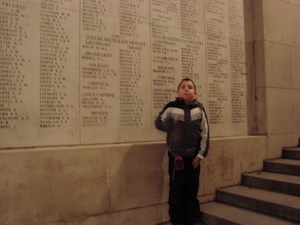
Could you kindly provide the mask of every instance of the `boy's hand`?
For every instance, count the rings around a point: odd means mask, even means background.
[[[192,165],[194,169],[198,168],[200,166],[201,160],[201,159],[196,156],[193,160]]]

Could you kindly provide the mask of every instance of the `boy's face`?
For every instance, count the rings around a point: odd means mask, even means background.
[[[182,99],[186,102],[190,102],[194,100],[196,98],[196,94],[197,94],[193,84],[191,81],[182,81],[182,83],[180,85],[178,90],[177,91],[178,97]]]

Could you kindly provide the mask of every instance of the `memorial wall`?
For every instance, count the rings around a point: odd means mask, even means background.
[[[41,0],[0,0],[0,82],[0,148],[116,143],[164,140],[165,134],[156,130],[153,124],[156,116],[166,103],[175,98],[177,85],[183,77],[189,77],[197,83],[198,98],[205,106],[209,119],[212,137],[247,135],[245,43],[244,30],[243,1],[237,0]]]

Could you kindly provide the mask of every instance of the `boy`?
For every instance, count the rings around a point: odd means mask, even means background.
[[[184,78],[179,84],[177,90],[177,99],[168,103],[159,114],[155,121],[155,127],[160,130],[167,132],[167,136],[166,141],[168,146],[169,166],[169,210],[169,214],[172,225],[200,225],[200,209],[199,202],[197,198],[197,194],[199,186],[200,164],[202,159],[207,155],[209,146],[209,129],[207,117],[203,106],[200,102],[196,101],[196,87],[194,82],[188,78]]]

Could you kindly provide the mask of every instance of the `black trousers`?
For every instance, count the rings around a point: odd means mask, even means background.
[[[175,163],[174,156],[168,151],[169,161],[169,176],[170,180],[169,183],[169,197],[168,201],[169,205],[169,214],[172,225],[192,225],[196,223],[200,222],[200,206],[198,201],[197,196],[199,185],[200,165],[198,168],[194,169],[192,165],[192,161],[194,157],[183,157],[184,167],[184,171],[175,171]]]

